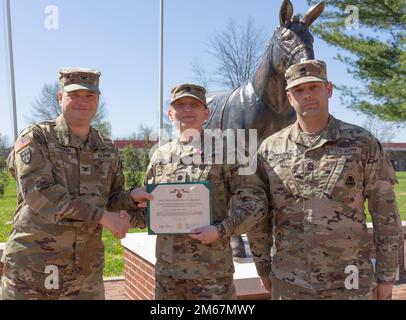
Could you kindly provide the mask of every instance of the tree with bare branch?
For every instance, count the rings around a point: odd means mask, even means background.
[[[8,137],[0,133],[0,156],[4,157],[2,158],[7,158],[8,155],[10,151],[11,147]]]
[[[224,31],[216,33],[209,40],[209,48],[208,52],[216,61],[217,66],[216,71],[212,72],[210,77],[207,73],[197,62],[192,63],[192,70],[195,74],[198,81],[203,84],[208,91],[211,83],[217,83],[221,85],[224,90],[232,90],[237,88],[252,77],[260,60],[265,42],[265,38],[261,28],[256,27],[252,18],[249,18],[244,25],[238,25],[235,21],[231,20]],[[245,257],[246,255],[244,244],[241,236],[232,236],[230,239],[234,257]]]
[[[0,155],[0,196],[4,195],[5,190],[8,184],[8,178],[7,167],[5,158],[2,158],[4,157]]]
[[[224,31],[218,32],[211,37],[208,44],[209,49],[207,52],[216,60],[216,71],[210,73],[211,77],[197,61],[192,63],[192,70],[195,74],[198,81],[208,88],[211,82],[215,82],[220,84],[226,89],[235,89],[250,78],[253,74],[256,68],[263,50],[265,38],[261,29],[256,27],[253,19],[250,17],[244,25],[238,25],[235,21],[231,20]]]
[[[363,124],[363,127],[373,134],[380,142],[386,143],[391,142],[396,135],[396,130],[400,126],[392,122],[385,121],[376,116],[370,115]]]
[[[6,136],[0,133],[0,196],[2,196],[8,184],[8,174],[7,170],[6,159],[11,149]]]
[[[6,159],[11,149],[7,136],[3,135],[0,132],[0,196],[2,196],[8,184],[8,174],[7,170]]]

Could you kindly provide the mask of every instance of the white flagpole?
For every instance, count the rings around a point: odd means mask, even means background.
[[[8,33],[8,38],[9,60],[9,65],[11,88],[11,93],[13,113],[13,124],[14,128],[13,132],[14,136],[14,142],[16,141],[18,136],[17,119],[16,104],[15,85],[14,66],[13,51],[12,36],[11,23],[10,0],[6,0],[7,27]]]
[[[159,146],[161,146],[163,130],[163,62],[164,46],[163,48],[164,42],[164,1],[160,0],[160,75],[159,73],[160,80],[160,84],[159,88],[160,92],[160,112],[159,117],[160,121],[159,140]]]

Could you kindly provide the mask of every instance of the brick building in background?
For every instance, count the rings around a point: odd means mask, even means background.
[[[137,150],[140,151],[143,149],[146,143],[146,141],[144,140],[113,140],[114,144],[117,148],[120,154],[122,153],[125,147],[130,145]],[[151,141],[149,142],[153,145],[157,142],[155,141]]]
[[[396,171],[406,171],[406,143],[381,143],[384,149],[390,156],[394,167]],[[118,149],[121,154],[126,146],[129,145],[133,146],[137,150],[142,150],[145,144],[145,140],[115,140],[114,143]],[[158,141],[151,141],[151,144],[153,145]]]
[[[393,165],[396,171],[406,171],[406,143],[382,143],[382,145],[384,149],[390,156]]]

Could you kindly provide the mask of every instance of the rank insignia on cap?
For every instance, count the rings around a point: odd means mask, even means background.
[[[352,175],[348,175],[347,177],[346,175],[345,182],[345,186],[348,188],[354,188],[356,184],[354,177]]]
[[[22,161],[26,164],[29,164],[31,160],[31,152],[29,148],[27,148],[25,149],[19,153],[20,156]]]
[[[16,153],[17,153],[25,147],[31,143],[31,140],[29,136],[24,136],[17,140],[17,141],[14,147]]]

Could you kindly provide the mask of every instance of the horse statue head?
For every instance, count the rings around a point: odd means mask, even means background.
[[[210,115],[205,129],[221,129],[227,132],[240,129],[256,129],[256,141],[252,144],[247,133],[250,130],[244,130],[247,142],[243,147],[248,153],[251,159],[256,150],[256,146],[269,136],[294,122],[295,118],[295,113],[288,101],[285,90],[286,86],[285,72],[291,65],[314,58],[313,43],[313,38],[309,31],[310,26],[324,10],[324,6],[322,2],[309,9],[302,19],[293,15],[293,6],[289,0],[284,0],[280,10],[280,25],[274,33],[261,60],[252,78],[231,92],[208,94],[207,98]],[[244,251],[243,242],[232,238],[231,248]]]
[[[259,142],[295,121],[295,114],[288,101],[285,90],[286,82],[284,75],[289,66],[307,60],[314,59],[313,38],[309,31],[310,26],[324,10],[323,2],[311,7],[302,19],[293,15],[293,6],[289,0],[283,0],[280,11],[280,24],[274,33],[252,78],[231,92],[208,94],[208,103],[210,114],[206,127],[212,129],[257,129]]]
[[[280,10],[280,25],[275,31],[270,41],[252,80],[254,89],[257,94],[263,98],[263,102],[268,106],[279,112],[285,110],[287,101],[285,92],[286,82],[284,76],[285,72],[291,65],[308,60],[314,59],[313,42],[314,40],[309,31],[310,26],[324,10],[324,3],[322,2],[309,9],[302,19],[297,16],[293,16],[293,6],[289,0],[284,0]]]

